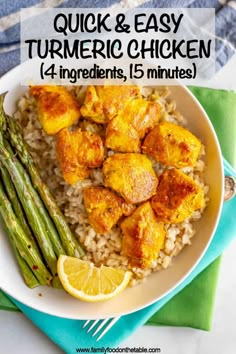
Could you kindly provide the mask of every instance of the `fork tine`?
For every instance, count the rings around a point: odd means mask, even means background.
[[[92,336],[94,337],[104,326],[110,319],[108,318],[106,319],[104,319],[95,331]]]
[[[95,320],[92,324],[87,331],[88,334],[96,325],[100,320],[98,319],[99,320]]]
[[[88,325],[91,320],[87,320],[84,324],[82,328],[84,328]]]
[[[121,317],[115,317],[117,318],[113,318],[112,320],[108,325],[99,336],[96,340],[97,341],[99,341],[109,330],[120,318]]]
[[[87,333],[88,333],[99,323],[98,327],[95,329],[92,335],[92,337],[93,337],[100,332],[101,332],[97,339],[95,340],[98,341],[109,331],[109,330],[120,318],[121,317],[117,317],[112,319],[110,318],[109,318],[102,320],[96,319],[98,320],[88,320],[83,324],[82,328],[83,328],[87,327]],[[107,327],[104,328],[104,327],[107,323]],[[90,325],[90,327],[88,327],[86,326]],[[101,333],[102,328],[103,330]]]

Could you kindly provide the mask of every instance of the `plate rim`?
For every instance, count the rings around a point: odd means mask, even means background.
[[[114,317],[121,316],[133,313],[146,308],[149,306],[162,299],[183,283],[186,279],[198,265],[204,256],[212,241],[218,225],[219,223],[223,205],[223,190],[224,176],[223,159],[219,143],[214,127],[205,110],[200,103],[188,88],[184,85],[178,82],[178,83],[187,93],[195,103],[202,112],[209,124],[211,129],[211,133],[213,134],[218,153],[220,165],[221,169],[220,174],[222,178],[222,183],[221,190],[222,190],[220,202],[215,220],[214,228],[213,228],[211,236],[205,246],[203,251],[200,256],[197,260],[185,273],[178,282],[174,284],[171,288],[164,292],[162,295],[142,306],[141,305],[129,311],[122,313],[114,311],[114,314],[107,316],[101,317],[106,318],[110,317],[114,315]],[[16,295],[10,292],[1,285],[0,284],[0,289],[2,290],[9,296],[18,302],[32,309],[43,313],[49,315],[54,316],[60,318],[64,318],[76,320],[97,319],[101,318],[99,315],[95,316],[81,317],[69,315],[65,315],[57,314],[53,311],[52,312],[43,310],[40,306],[34,305],[29,304],[20,298]],[[16,75],[17,72],[22,70],[27,65],[27,61],[23,63],[18,65],[3,75],[0,79],[0,85],[3,81],[3,87],[6,82]],[[13,84],[8,87],[14,88],[17,84]],[[5,91],[0,89],[0,94]],[[150,85],[151,88],[155,85]],[[173,86],[179,86],[177,85],[170,85]],[[25,84],[24,87],[28,87]],[[37,288],[40,289],[41,287]]]

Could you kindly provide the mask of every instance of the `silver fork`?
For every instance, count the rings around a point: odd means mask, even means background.
[[[109,318],[102,320],[87,320],[84,324],[82,328],[86,328],[89,324],[90,325],[87,329],[87,333],[89,333],[90,331],[91,333],[94,338],[97,334],[98,336],[96,340],[97,341],[99,341],[110,329],[120,318],[121,317],[117,317],[113,318]],[[91,329],[94,329],[94,332],[91,332],[93,330]],[[107,326],[104,328],[105,324]]]

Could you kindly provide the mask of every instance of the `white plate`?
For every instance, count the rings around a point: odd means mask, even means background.
[[[71,297],[63,291],[45,287],[41,287],[31,290],[25,286],[20,274],[6,236],[0,226],[0,286],[5,292],[26,305],[43,312],[56,316],[73,319],[93,319],[124,315],[145,307],[150,304],[160,299],[182,282],[197,264],[205,252],[212,238],[218,222],[222,206],[223,186],[223,170],[220,150],[218,142],[212,126],[206,114],[200,105],[187,88],[180,86],[170,86],[172,96],[177,103],[177,108],[188,120],[189,129],[198,136],[206,146],[206,159],[207,167],[204,179],[210,188],[209,196],[210,202],[201,220],[195,223],[194,226],[197,232],[192,241],[192,245],[185,248],[173,261],[173,265],[168,269],[151,275],[144,283],[133,288],[129,288],[113,299],[102,303],[85,303]],[[20,86],[20,79],[28,71],[27,62],[12,70],[0,79],[0,93],[10,90],[5,103],[5,111],[10,114],[15,111],[15,104],[18,99],[27,88]]]

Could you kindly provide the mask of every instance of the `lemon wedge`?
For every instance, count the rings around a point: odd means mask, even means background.
[[[112,298],[125,289],[129,282],[131,277],[131,272],[104,266],[98,268],[92,263],[88,261],[84,261],[76,258],[63,255],[60,255],[57,265],[58,275],[65,290],[74,297],[84,301],[93,302],[104,301]]]

